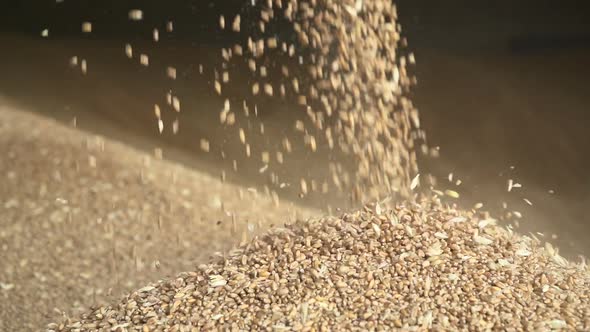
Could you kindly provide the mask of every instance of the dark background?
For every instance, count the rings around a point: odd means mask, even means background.
[[[417,59],[415,71],[419,82],[413,93],[413,100],[421,112],[430,143],[441,147],[441,158],[436,161],[424,160],[422,168],[444,177],[451,171],[465,182],[459,187],[465,205],[484,200],[488,209],[499,210],[502,202],[508,202],[509,210],[520,210],[525,216],[521,226],[524,232],[532,230],[558,234],[558,244],[568,253],[590,252],[590,245],[585,239],[590,223],[586,210],[590,203],[589,151],[590,73],[590,9],[587,1],[556,1],[504,0],[494,1],[452,0],[446,1],[402,0],[397,2],[400,22]],[[218,46],[230,44],[236,36],[217,29],[219,13],[230,17],[239,12],[246,27],[253,10],[247,1],[95,1],[65,0],[61,3],[29,0],[3,3],[0,13],[0,96],[29,109],[68,123],[75,116],[80,128],[104,134],[144,149],[151,149],[154,145],[165,146],[167,157],[208,172],[217,172],[222,161],[199,153],[197,136],[207,135],[225,141],[226,133],[215,129],[216,115],[222,102],[211,90],[212,65],[220,58]],[[164,91],[172,87],[184,97],[180,136],[157,135],[151,111],[154,102],[161,102]],[[265,109],[269,133],[262,141],[271,141],[293,120],[288,105],[269,104]],[[136,50],[150,53],[151,68],[143,68],[125,58],[121,50],[126,41],[137,45]],[[89,60],[89,74],[84,77],[66,65],[73,54]],[[291,164],[293,174],[308,170],[317,157],[303,154]],[[162,67],[174,63],[179,69],[181,79],[167,83]],[[233,181],[247,183],[258,182],[253,175],[258,166],[253,164],[250,173],[237,174]],[[130,8],[142,8],[145,18],[143,22],[129,22],[127,14]],[[509,177],[523,184],[523,189],[506,193],[506,182]],[[79,29],[82,21],[93,21],[93,34],[83,35]],[[161,29],[161,40],[157,46],[150,40],[153,27]],[[283,39],[291,36],[287,25],[274,28]],[[175,32],[162,34],[168,19],[174,20]],[[200,77],[196,72],[197,64],[205,64],[206,74]],[[50,37],[44,40],[39,35],[44,28],[50,28]],[[313,205],[323,205],[325,201],[309,199],[302,202]],[[530,207],[523,203],[523,198],[529,198],[535,205]]]
[[[401,0],[396,2],[400,13],[399,19],[414,47],[442,48],[457,51],[486,51],[506,48],[515,52],[579,48],[588,48],[590,41],[590,7],[587,1],[565,0],[561,1],[529,0],[512,1],[506,0],[488,1],[451,0],[447,1]],[[175,38],[205,42],[219,41],[230,34],[211,33],[211,25],[216,26],[220,13],[230,17],[239,12],[246,20],[254,13],[249,0],[187,1],[174,0],[166,1],[148,0],[144,1],[122,0],[101,1],[95,0],[65,0],[58,2],[51,0],[6,1],[0,13],[0,27],[4,32],[21,33],[36,35],[45,27],[50,27],[62,37],[79,37],[80,22],[87,20],[97,23],[92,38],[139,38],[138,33],[158,24],[167,19],[173,19],[178,29],[174,34]],[[141,8],[144,12],[144,24],[130,25],[127,14],[131,8]]]

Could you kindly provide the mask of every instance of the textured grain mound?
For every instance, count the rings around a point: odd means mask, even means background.
[[[250,192],[202,173],[196,172],[116,143],[63,126],[44,118],[18,111],[0,98],[0,255],[0,331],[37,331],[48,322],[56,320],[63,314],[78,314],[99,303],[108,303],[135,288],[168,275],[169,271],[184,271],[207,261],[210,255],[228,250],[244,234],[250,236],[269,224],[265,220],[279,220],[293,215],[295,209],[286,202],[278,206],[267,196]]]
[[[299,222],[255,239],[218,262],[200,267],[198,271],[179,274],[177,278],[158,282],[135,291],[113,306],[96,308],[79,319],[50,325],[50,329],[61,331],[167,331],[234,330],[379,330],[395,328],[449,330],[540,330],[566,328],[572,330],[588,330],[590,326],[590,273],[585,263],[573,264],[561,257],[552,246],[495,225],[495,221],[484,214],[453,210],[434,198],[415,203],[401,204],[390,210],[375,205],[354,213],[307,222]]]

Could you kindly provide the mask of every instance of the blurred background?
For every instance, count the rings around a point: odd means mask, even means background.
[[[590,103],[590,7],[587,1],[504,0],[490,1],[450,0],[446,1],[400,0],[398,4],[399,21],[417,60],[415,71],[418,81],[412,97],[421,114],[430,145],[440,146],[440,159],[422,161],[421,168],[438,176],[443,187],[456,187],[446,182],[448,172],[463,181],[457,188],[466,207],[481,201],[487,209],[500,213],[504,210],[521,212],[520,232],[537,231],[558,236],[555,241],[567,255],[590,253],[590,244],[586,239],[590,226],[587,209],[590,205],[589,147]],[[0,14],[0,103],[17,105],[66,123],[75,122],[79,128],[114,138],[141,149],[163,148],[165,157],[218,176],[221,166],[230,167],[231,163],[217,154],[200,152],[199,139],[206,136],[229,152],[237,145],[217,123],[224,99],[215,95],[212,88],[213,70],[220,62],[220,47],[232,45],[235,34],[221,32],[218,27],[218,15],[233,16],[240,12],[247,29],[250,1],[144,1],[22,0],[4,4]],[[261,117],[268,129],[262,141],[271,143],[293,124],[292,105],[269,100],[260,102]],[[182,98],[182,111],[178,116],[180,131],[175,136],[168,128],[160,136],[153,112],[154,103],[165,104],[165,93],[172,89]],[[309,167],[330,157],[299,152],[282,172],[285,177],[297,178],[302,173],[321,172],[321,168]],[[243,158],[241,171],[229,176],[229,180],[249,186],[261,181],[256,174],[260,163]],[[285,191],[284,197],[317,207],[341,204],[342,196],[298,198],[295,192]],[[150,66],[146,67],[124,56],[125,43],[132,43],[135,52],[150,54]],[[73,55],[87,60],[89,72],[85,75],[68,65]],[[143,22],[129,22],[128,11],[138,7],[145,13]],[[165,66],[176,66],[178,79],[171,82],[166,76]],[[93,22],[92,34],[81,33],[83,21]],[[288,28],[277,26],[276,31],[283,38],[291,38]],[[508,179],[523,185],[507,193]],[[152,39],[153,28],[158,28],[162,37],[156,44]],[[237,75],[233,80],[250,84],[248,76]],[[174,24],[173,32],[164,32],[169,20]],[[40,37],[43,29],[48,29],[48,38]]]

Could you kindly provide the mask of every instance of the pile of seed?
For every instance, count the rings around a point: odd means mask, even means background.
[[[53,331],[162,331],[241,330],[377,330],[399,328],[411,330],[486,330],[490,329],[535,330],[559,329],[590,330],[590,272],[584,261],[575,264],[567,261],[549,244],[542,245],[537,239],[512,233],[511,229],[497,226],[494,219],[481,212],[455,210],[434,197],[414,203],[401,203],[389,209],[377,204],[368,206],[357,212],[275,228],[265,235],[231,252],[227,257],[211,264],[200,266],[197,271],[179,274],[175,279],[161,281],[137,290],[111,306],[95,308],[80,318],[48,326]]]
[[[196,263],[207,262],[210,256],[229,250],[236,241],[245,241],[260,233],[277,220],[307,218],[320,212],[283,203],[280,207],[264,193],[245,189],[163,159],[157,148],[154,154],[139,151],[114,141],[83,132],[21,109],[0,97],[0,198],[0,331],[38,331],[49,322],[59,319],[64,311],[69,316],[77,316],[86,311],[90,305],[112,303],[122,295],[155,280],[171,277],[179,272],[193,269]]]

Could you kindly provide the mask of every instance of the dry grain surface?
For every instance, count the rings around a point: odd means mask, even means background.
[[[78,318],[47,326],[52,331],[166,331],[241,330],[306,331],[369,330],[506,330],[521,331],[562,329],[583,331],[590,329],[590,274],[585,262],[569,263],[550,245],[499,226],[485,213],[457,210],[432,197],[420,199],[417,203],[400,203],[390,209],[377,203],[353,213],[292,224],[272,231],[231,252],[218,261],[138,289],[111,306],[97,307]]]
[[[246,239],[268,225],[268,221],[287,220],[310,213],[284,202],[279,206],[264,194],[246,190],[155,157],[139,152],[114,142],[81,132],[15,109],[0,100],[0,213],[0,331],[28,331],[41,329],[48,321],[87,310],[88,306],[112,301],[125,292],[175,271],[191,270],[198,264],[206,262],[210,255],[229,250],[237,240]]]

